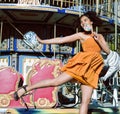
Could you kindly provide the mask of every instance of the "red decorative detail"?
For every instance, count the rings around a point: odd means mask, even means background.
[[[20,85],[20,80],[22,79],[23,81],[23,76],[16,71],[11,67],[0,67],[0,107],[15,107],[13,108],[17,107],[17,108],[21,107],[25,107],[21,100],[15,101],[13,97],[13,93],[17,90],[18,90],[18,85]],[[60,74],[60,69],[62,65],[61,61],[57,60],[44,59],[40,59],[40,61],[39,61],[33,65],[31,69],[26,78],[28,86],[36,83],[42,80],[48,79],[52,79],[56,77]],[[29,107],[33,107],[34,106],[34,102],[38,109],[39,108],[48,108],[52,107],[56,104],[57,100],[55,94],[56,96],[57,88],[55,87],[48,87],[46,88],[36,89],[34,93],[33,94],[34,99],[33,100],[32,95],[28,95],[24,97],[25,100]]]
[[[29,76],[28,79],[28,84],[31,85],[41,81],[42,80],[48,79],[52,79],[58,76],[60,72],[60,68],[62,64],[61,63],[59,60],[51,60],[47,59],[43,59],[41,60],[35,64],[34,65],[32,69],[28,75]],[[34,94],[34,101],[32,102],[35,102],[38,108],[42,108],[40,107],[44,108],[53,107],[56,103],[57,101],[56,96],[57,88],[53,87],[46,87],[48,88],[44,88],[36,89],[35,92],[33,90]]]
[[[18,86],[20,79],[22,76],[22,75],[15,71],[13,68],[9,67],[0,67],[0,107],[16,107],[21,106],[20,101],[14,101],[13,94],[18,88]]]
[[[10,92],[15,90],[15,86],[18,79],[18,78],[17,74],[12,71],[12,69],[8,68],[4,68],[0,70],[0,94],[4,94],[2,93],[6,94]]]

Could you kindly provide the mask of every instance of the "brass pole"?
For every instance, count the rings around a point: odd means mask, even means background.
[[[54,38],[56,38],[56,22],[54,25]],[[55,44],[51,44],[53,45],[54,57],[55,59]]]
[[[0,32],[0,48],[2,48],[1,43],[2,43],[2,39],[3,27],[3,21],[1,21],[1,25]]]
[[[98,15],[99,9],[99,0],[96,0],[96,12]],[[96,32],[98,32],[98,27],[96,27]]]
[[[115,50],[117,50],[117,29],[118,21],[117,17],[118,13],[118,9],[117,0],[115,0],[115,20],[114,18],[115,22]]]
[[[108,12],[108,17],[111,17],[111,13],[110,15],[111,9],[111,0],[108,0],[108,8],[107,6],[108,10],[107,8]]]
[[[76,53],[80,51],[80,42],[78,41],[76,41],[76,52],[75,50]],[[76,28],[76,33],[78,33],[78,28]]]

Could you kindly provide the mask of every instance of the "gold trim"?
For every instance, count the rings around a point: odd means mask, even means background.
[[[0,94],[0,107],[4,107],[4,108],[9,106],[10,104],[10,100],[13,98],[9,95],[5,94]]]

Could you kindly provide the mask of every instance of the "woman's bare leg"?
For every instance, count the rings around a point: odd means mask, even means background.
[[[33,90],[34,89],[48,87],[53,87],[61,85],[71,80],[72,79],[74,79],[72,77],[65,73],[60,74],[58,77],[57,77],[53,79],[49,79],[43,80],[37,83],[26,87],[26,90],[29,91]],[[22,96],[25,92],[25,90],[23,89],[19,89],[18,92],[17,91],[19,97]]]
[[[88,106],[90,102],[93,90],[93,88],[89,86],[85,85],[81,85],[82,97],[82,102],[81,102],[79,114],[88,114]]]

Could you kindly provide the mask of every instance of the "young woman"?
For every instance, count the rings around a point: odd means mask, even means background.
[[[83,52],[80,52],[76,54],[73,58],[69,59],[67,64],[66,64],[61,68],[61,72],[63,72],[58,77],[54,79],[50,79],[41,81],[40,82],[30,86],[23,86],[23,87],[18,89],[14,94],[14,99],[17,100],[18,100],[23,97],[25,93],[34,89],[53,86],[58,86],[67,82],[73,79],[73,78],[80,82],[82,85],[81,84],[82,97],[82,101],[80,107],[79,113],[82,114],[87,114],[88,110],[88,105],[90,102],[90,101],[92,94],[93,89],[97,87],[99,75],[103,67],[103,59],[101,55],[101,50],[102,50],[109,55],[110,51],[107,44],[106,43],[103,36],[101,34],[97,34],[97,33],[93,31],[93,28],[102,24],[102,20],[97,16],[95,12],[90,11],[84,14],[79,18],[80,24],[83,30],[83,32],[76,33],[72,35],[63,37],[64,38],[58,38],[60,37],[44,40],[40,39],[37,35],[36,37],[39,42],[43,44],[59,44],[73,42],[77,40],[79,40],[82,46],[83,50]]]

